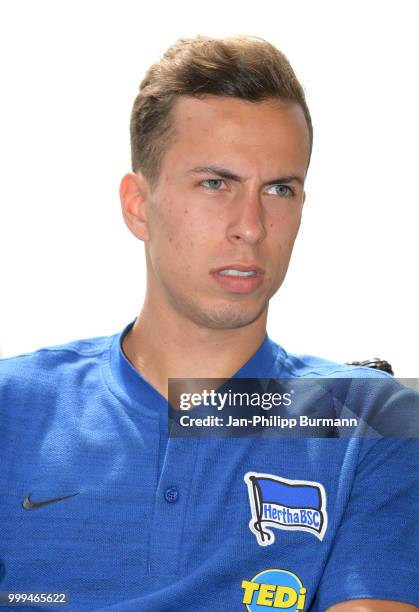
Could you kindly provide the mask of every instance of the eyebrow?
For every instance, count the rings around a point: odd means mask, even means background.
[[[227,169],[217,166],[200,166],[192,169],[187,172],[199,174],[202,173],[206,173],[210,174],[227,179],[239,182],[242,182],[244,179],[238,175],[232,172]],[[274,178],[264,183],[264,186],[279,183],[285,184],[294,182],[299,183],[302,187],[304,184],[303,178],[297,175],[286,175]]]

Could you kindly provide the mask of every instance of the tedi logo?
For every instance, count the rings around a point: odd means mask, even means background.
[[[241,585],[244,590],[242,602],[250,612],[255,612],[259,610],[264,610],[268,607],[284,610],[291,612],[304,610],[306,594],[306,589],[296,575],[289,571],[280,569],[268,569],[261,572],[249,581],[244,579]]]

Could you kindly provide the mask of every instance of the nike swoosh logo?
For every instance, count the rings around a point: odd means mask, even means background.
[[[79,494],[79,492],[73,494],[65,496],[42,501],[38,502],[32,502],[30,499],[30,495],[24,498],[22,505],[25,510],[32,510],[40,508],[50,504],[58,502],[75,496]]]

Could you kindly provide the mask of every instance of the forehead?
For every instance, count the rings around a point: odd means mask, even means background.
[[[309,141],[308,129],[303,110],[297,103],[276,99],[271,99],[256,103],[236,98],[207,95],[201,98],[180,95],[176,100],[172,112],[172,124],[175,136],[167,151],[167,159],[170,163],[179,162],[179,155],[184,166],[195,163],[230,162],[236,158],[246,165],[246,161],[254,168],[257,163],[283,164],[294,167],[304,172],[308,164]]]

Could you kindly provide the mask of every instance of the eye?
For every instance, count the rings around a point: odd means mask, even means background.
[[[200,182],[200,184],[211,190],[220,190],[220,189],[224,184],[224,180],[220,179],[207,179]]]
[[[282,196],[291,196],[294,194],[293,190],[289,187],[285,185],[281,184],[274,184],[276,185],[271,185],[268,189],[267,193],[269,193],[273,195]]]

